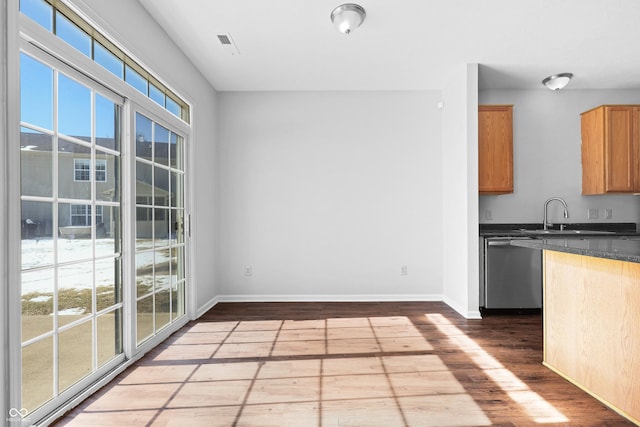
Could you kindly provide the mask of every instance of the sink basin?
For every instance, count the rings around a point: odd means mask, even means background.
[[[524,234],[545,235],[571,235],[588,234],[592,235],[601,234],[615,234],[614,232],[606,231],[581,230],[545,230],[539,229],[541,230],[521,230]]]

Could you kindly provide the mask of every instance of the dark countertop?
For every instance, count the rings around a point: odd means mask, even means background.
[[[578,238],[577,237],[563,238],[554,237],[549,239],[545,238],[533,239],[512,240],[510,245],[535,249],[550,250],[587,256],[640,263],[640,237],[634,237],[622,238],[600,237]]]
[[[574,223],[564,224],[564,230],[581,230],[580,236],[601,236],[604,231],[613,233],[612,236],[640,236],[637,231],[637,223]],[[533,230],[541,230],[543,227],[542,223],[526,223],[504,224],[485,224],[479,224],[479,231],[480,237],[532,237],[531,233],[526,232]],[[566,238],[566,235],[554,235],[553,238]],[[559,230],[560,224],[555,224],[551,229]],[[552,236],[533,236],[535,237],[552,238]],[[589,231],[594,231],[590,235]]]

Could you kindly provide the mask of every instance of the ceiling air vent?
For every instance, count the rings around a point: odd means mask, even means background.
[[[217,34],[217,37],[221,44],[224,49],[231,55],[239,55],[240,53],[232,39],[230,35],[231,34]]]
[[[218,38],[223,45],[230,45],[232,44],[231,41],[227,35],[221,34],[223,35],[217,35]]]

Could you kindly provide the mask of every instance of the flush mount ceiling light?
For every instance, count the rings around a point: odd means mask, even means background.
[[[573,73],[558,73],[560,74],[553,75],[546,78],[541,83],[551,90],[559,90],[565,87],[570,81],[573,76]]]
[[[341,32],[348,35],[362,24],[366,16],[365,9],[356,4],[344,4],[337,7],[331,12],[331,20],[335,27]]]

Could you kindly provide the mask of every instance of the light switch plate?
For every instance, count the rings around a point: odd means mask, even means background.
[[[599,213],[597,208],[589,208],[588,211],[588,219],[598,219],[599,217]]]

